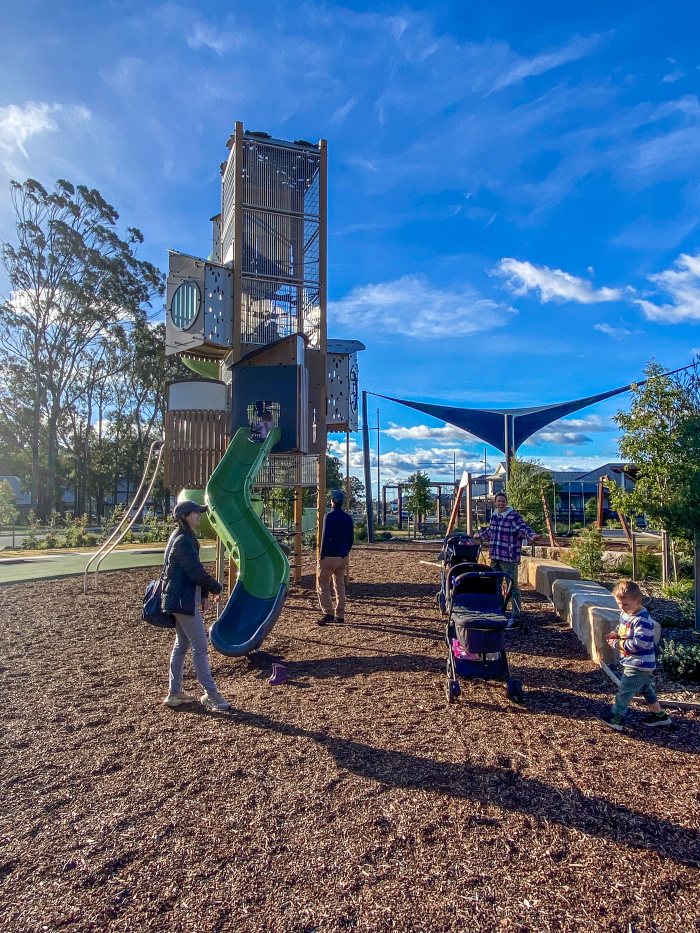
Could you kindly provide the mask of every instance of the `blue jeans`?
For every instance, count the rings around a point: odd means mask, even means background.
[[[657,702],[657,696],[652,685],[653,671],[643,670],[631,667],[624,667],[620,685],[611,711],[613,715],[624,717],[635,694],[641,691],[647,703],[651,705]]]
[[[170,679],[169,688],[171,692],[178,693],[182,692],[184,664],[188,649],[192,649],[192,660],[196,676],[202,688],[209,693],[216,693],[216,686],[212,676],[208,659],[208,640],[199,607],[195,607],[195,612],[193,616],[176,613],[176,637],[170,660]]]
[[[519,567],[519,563],[496,559],[491,559],[490,562],[491,569],[499,571],[508,574],[512,579],[511,601],[513,613],[517,615],[522,611],[522,602],[518,579]]]

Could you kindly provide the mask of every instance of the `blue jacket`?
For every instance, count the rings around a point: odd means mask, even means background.
[[[331,512],[327,513],[324,517],[320,557],[346,557],[353,544],[354,538],[354,528],[352,518],[339,507],[334,507]]]
[[[180,528],[176,528],[169,540],[166,550],[163,572],[163,585],[162,608],[164,612],[179,613],[185,615],[195,615],[196,586],[200,586],[202,598],[207,597],[210,593],[217,594],[221,592],[222,586],[206,572],[199,558],[199,543],[194,535],[183,532]]]

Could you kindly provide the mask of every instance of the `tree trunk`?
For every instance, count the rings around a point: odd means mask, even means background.
[[[31,494],[31,507],[38,516],[41,510],[39,499],[40,484],[39,463],[39,452],[41,417],[41,379],[38,356],[38,346],[34,355],[34,389],[35,393],[32,432],[32,455]]]

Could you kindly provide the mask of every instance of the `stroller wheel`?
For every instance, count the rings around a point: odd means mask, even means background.
[[[509,679],[507,683],[507,695],[510,700],[517,703],[524,703],[524,694],[521,681],[517,679]]]
[[[461,694],[461,689],[458,681],[448,679],[445,684],[445,693],[448,704],[451,704],[455,702]]]

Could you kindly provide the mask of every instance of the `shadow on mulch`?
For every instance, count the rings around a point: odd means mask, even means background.
[[[576,788],[564,791],[535,779],[522,776],[509,761],[501,766],[484,766],[437,761],[397,751],[391,751],[297,727],[260,714],[236,710],[223,718],[232,726],[244,725],[290,737],[307,738],[326,748],[340,768],[389,788],[394,787],[444,794],[453,798],[470,800],[483,806],[491,805],[555,823],[567,828],[648,851],[657,851],[663,857],[685,866],[700,868],[700,832],[596,797],[583,794]],[[194,715],[213,715],[201,707],[193,706],[186,711]]]
[[[434,599],[439,588],[434,583],[366,583],[352,581],[348,588],[348,594],[354,600],[363,600],[370,599],[383,600],[390,598]]]

